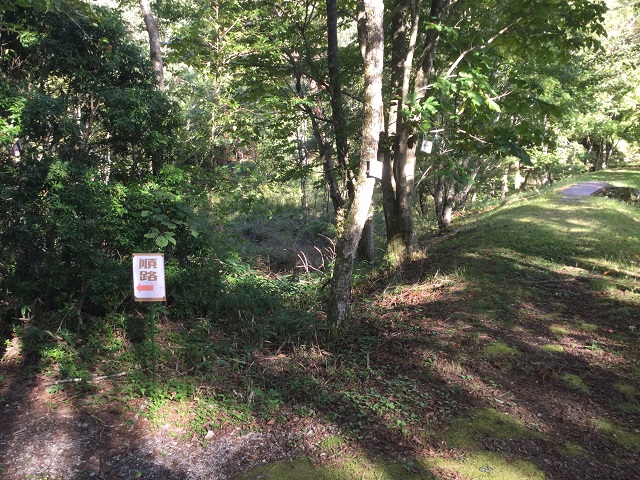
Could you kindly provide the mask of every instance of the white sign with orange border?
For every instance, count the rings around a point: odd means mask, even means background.
[[[164,261],[164,254],[159,253],[133,253],[133,285],[135,301],[141,302],[162,301],[166,301]]]

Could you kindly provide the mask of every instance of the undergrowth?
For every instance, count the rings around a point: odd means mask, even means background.
[[[125,405],[144,405],[143,413],[156,427],[170,422],[188,438],[204,440],[211,431],[284,429],[301,422],[318,432],[317,447],[340,458],[387,458],[401,463],[381,469],[388,475],[399,465],[416,478],[436,477],[439,469],[453,469],[465,475],[499,473],[498,478],[541,478],[551,467],[538,452],[556,452],[570,468],[583,473],[582,452],[611,451],[601,464],[631,471],[638,443],[632,425],[638,420],[640,381],[632,346],[638,339],[640,241],[637,236],[638,208],[605,199],[590,198],[571,204],[557,194],[518,200],[466,221],[444,241],[432,243],[417,259],[395,270],[383,264],[358,266],[354,291],[353,323],[338,339],[326,337],[324,303],[326,271],[280,272],[247,262],[230,250],[226,255],[169,263],[171,299],[157,321],[154,339],[150,335],[148,306],[138,305],[101,317],[84,316],[70,320],[72,312],[45,321],[26,309],[10,340],[20,340],[26,364],[51,380],[49,394],[54,397],[63,391],[98,405],[118,401]],[[563,405],[571,404],[579,414],[559,423]],[[156,383],[152,382],[152,343],[156,351]],[[313,455],[316,451],[300,438],[298,447]],[[94,379],[100,376],[111,376],[108,389]],[[502,451],[517,461],[506,463]]]

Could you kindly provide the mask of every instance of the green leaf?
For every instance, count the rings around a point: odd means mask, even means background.
[[[490,109],[497,112],[501,112],[501,108],[500,107],[495,101],[490,98],[487,98],[486,100],[488,105]]]
[[[169,241],[164,235],[160,235],[156,238],[155,242],[159,247],[163,248],[167,246],[169,242]]]

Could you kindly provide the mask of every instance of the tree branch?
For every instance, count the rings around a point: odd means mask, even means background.
[[[493,36],[487,40],[484,44],[470,48],[462,52],[446,73],[445,78],[449,78],[456,69],[462,60],[469,54],[474,52],[483,50],[489,47],[497,38],[501,36],[524,17],[519,17],[513,22],[507,26],[502,29]]]

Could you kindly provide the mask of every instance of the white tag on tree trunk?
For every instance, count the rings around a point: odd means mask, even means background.
[[[430,154],[432,151],[433,146],[433,142],[429,140],[425,139],[424,139],[421,146],[421,151],[425,153]]]
[[[382,175],[383,163],[379,161],[375,160],[367,162],[367,173],[368,177],[372,177],[378,179],[382,179]]]

